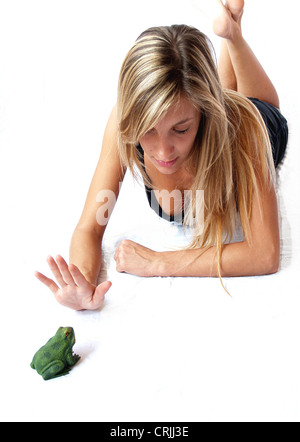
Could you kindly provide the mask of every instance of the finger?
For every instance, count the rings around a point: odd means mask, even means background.
[[[111,281],[105,281],[101,283],[98,287],[101,289],[102,295],[105,295],[112,285]]]
[[[109,281],[106,281],[97,286],[96,290],[95,290],[91,305],[92,309],[96,309],[100,308],[103,304],[105,295],[112,285],[113,284]]]
[[[62,287],[66,286],[66,283],[63,278],[58,266],[56,262],[52,256],[48,256],[47,258],[47,262],[49,266],[50,269],[59,285]]]
[[[51,290],[53,294],[56,294],[59,289],[58,285],[51,279],[47,277],[39,272],[36,271],[34,274],[37,279],[45,285]]]
[[[74,281],[77,286],[83,288],[88,286],[89,284],[89,282],[87,280],[78,268],[78,267],[73,264],[70,264],[69,266],[69,270],[72,276]]]
[[[65,283],[74,287],[76,287],[76,283],[75,283],[73,278],[69,270],[68,264],[66,262],[63,258],[63,257],[59,255],[56,257],[56,261],[61,274]]]

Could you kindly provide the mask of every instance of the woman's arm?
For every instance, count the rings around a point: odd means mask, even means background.
[[[82,215],[74,231],[70,247],[70,262],[76,265],[82,272],[89,282],[95,284],[99,275],[101,263],[101,243],[108,219],[99,220],[98,212],[103,203],[103,197],[99,198],[98,196],[101,191],[105,193],[110,192],[113,196],[110,203],[116,201],[119,191],[119,184],[123,180],[125,171],[121,164],[118,151],[117,140],[117,123],[116,106],[111,113],[105,132],[100,158],[93,178],[91,183]]]
[[[269,188],[260,188],[258,196],[253,201],[252,215],[250,221],[250,242],[245,241],[237,243],[228,244],[223,247],[221,263],[221,273],[222,277],[231,276],[244,276],[268,274],[275,273],[279,268],[280,248],[277,203],[275,190],[273,186]],[[207,276],[218,277],[217,252],[216,247],[212,247],[205,251],[201,249],[196,249],[166,252],[156,252],[131,241],[126,240],[121,243],[116,251],[115,256],[118,271],[131,273],[143,276],[195,276],[202,277]]]
[[[245,240],[237,243],[228,244],[223,247],[221,263],[221,275],[225,277],[236,276],[244,276],[270,274],[278,271],[280,256],[280,245],[278,221],[278,213],[276,196],[274,186],[269,189],[259,189],[260,205],[257,197],[253,200],[252,215],[250,221],[250,234],[249,243]],[[169,273],[176,272],[180,273],[191,276],[218,276],[217,255],[216,248],[212,247],[201,255],[201,250],[190,250],[183,256],[178,255],[171,256],[168,251],[161,259],[160,273]],[[174,267],[174,261],[178,262]]]
[[[88,309],[93,310],[102,306],[105,295],[111,285],[110,281],[105,281],[97,286],[97,281],[101,265],[101,244],[107,221],[101,223],[101,217],[98,216],[98,211],[106,201],[99,197],[99,192],[104,191],[104,193],[110,192],[114,196],[110,202],[110,214],[113,207],[111,203],[115,203],[119,190],[119,182],[124,178],[124,171],[120,163],[117,145],[117,123],[116,108],[114,108],[109,119],[104,136],[100,158],[90,187],[83,212],[73,235],[70,247],[70,262],[69,266],[61,256],[57,256],[56,260],[49,256],[47,261],[56,281],[47,277],[39,272],[35,272],[35,276],[50,289],[59,303],[76,310]]]

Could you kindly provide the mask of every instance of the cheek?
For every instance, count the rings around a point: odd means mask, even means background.
[[[179,151],[184,155],[188,155],[193,147],[195,140],[195,138],[193,137],[189,138],[188,138],[184,140],[183,140],[177,144],[178,148],[178,152]]]
[[[189,151],[193,148],[197,139],[198,130],[196,131],[192,134],[191,135],[187,143],[189,147],[188,146],[189,150]]]
[[[149,141],[149,137],[145,136],[139,140],[139,142],[142,148],[146,153],[152,150],[153,148],[153,141],[152,144],[150,139]]]

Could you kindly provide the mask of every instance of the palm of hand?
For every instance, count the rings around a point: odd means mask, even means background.
[[[57,256],[55,261],[52,257],[48,257],[47,262],[57,282],[38,272],[35,273],[35,276],[50,289],[59,303],[75,310],[95,310],[101,307],[104,301],[104,297],[111,285],[110,281],[106,281],[97,286],[94,285],[89,282],[75,265],[71,264],[69,266],[61,256]]]

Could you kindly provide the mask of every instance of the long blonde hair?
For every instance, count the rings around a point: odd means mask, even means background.
[[[125,59],[120,73],[118,89],[118,118],[120,155],[124,164],[134,173],[134,165],[138,167],[145,181],[149,183],[136,148],[140,138],[158,123],[164,114],[183,96],[189,99],[202,114],[197,136],[186,166],[194,175],[193,196],[198,189],[204,190],[204,223],[193,223],[193,239],[189,247],[206,249],[217,245],[218,257],[218,271],[221,278],[221,255],[224,242],[232,239],[239,213],[245,237],[249,242],[249,223],[254,195],[258,195],[258,175],[262,185],[270,185],[275,175],[270,142],[265,125],[256,107],[245,97],[236,92],[222,89],[217,70],[211,43],[205,35],[195,28],[183,25],[175,25],[168,27],[150,28],[139,37]],[[184,225],[191,225],[196,211],[197,198],[193,197],[185,213]]]

